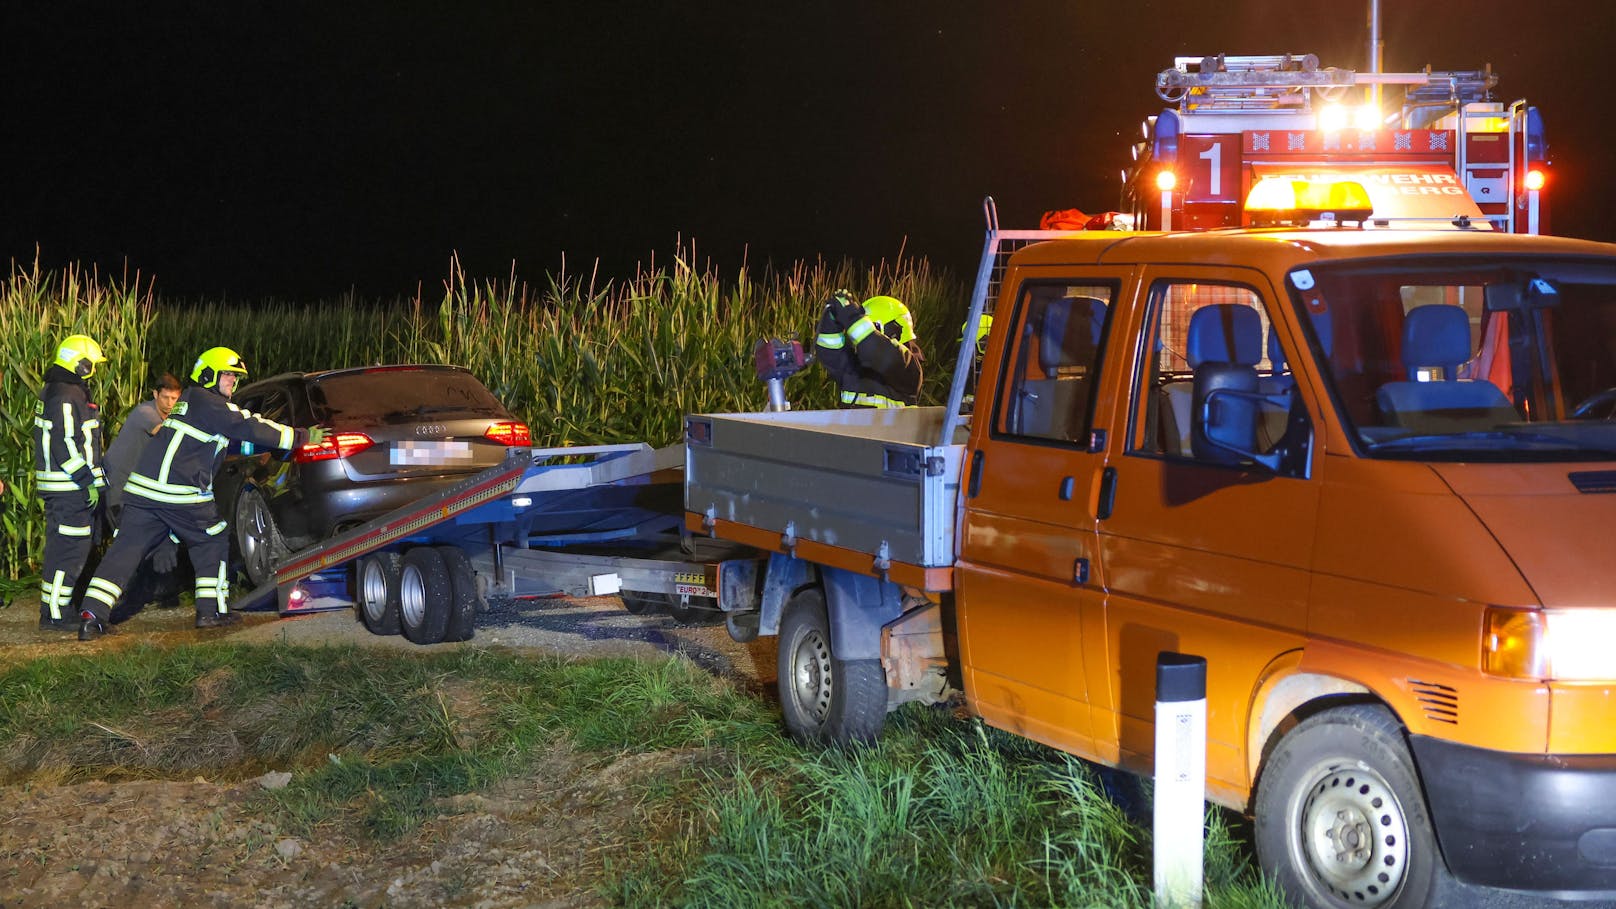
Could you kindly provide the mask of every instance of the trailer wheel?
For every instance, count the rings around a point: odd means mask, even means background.
[[[400,559],[397,553],[379,552],[363,557],[358,564],[357,599],[361,618],[368,630],[377,635],[391,635],[400,633]]]
[[[433,546],[419,546],[404,553],[400,576],[400,607],[402,631],[405,637],[417,644],[428,645],[442,642],[449,623],[453,594],[449,571],[441,555]]]
[[[1310,906],[1394,909],[1443,905],[1454,883],[1439,852],[1427,809],[1400,726],[1389,712],[1374,705],[1355,705],[1324,711],[1301,722],[1279,742],[1263,768],[1254,804],[1256,848],[1262,868],[1292,897]]]
[[[451,606],[443,641],[450,642],[470,640],[474,635],[474,628],[479,599],[475,576],[470,560],[460,547],[451,545],[436,547],[448,572],[451,591]]]
[[[841,744],[873,741],[879,736],[885,721],[887,693],[886,676],[879,660],[838,660],[834,658],[824,596],[819,588],[806,588],[795,595],[787,605],[780,630],[777,663],[777,683],[787,730],[800,742]]]

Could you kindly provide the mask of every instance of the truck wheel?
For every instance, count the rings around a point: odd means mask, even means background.
[[[400,609],[402,632],[412,642],[424,645],[436,644],[443,640],[449,622],[452,602],[452,587],[449,572],[442,557],[434,547],[419,546],[404,553],[400,575]]]
[[[436,547],[448,571],[451,590],[451,607],[443,641],[450,642],[470,640],[474,635],[475,618],[478,611],[478,595],[475,576],[470,560],[460,547],[451,545]]]
[[[400,559],[397,553],[380,552],[364,556],[358,564],[357,599],[361,618],[368,630],[377,635],[392,635],[400,633]]]
[[[1303,721],[1283,737],[1263,768],[1254,805],[1256,847],[1261,867],[1293,898],[1306,905],[1326,909],[1442,906],[1454,883],[1440,855],[1428,812],[1399,722],[1384,708],[1372,705],[1355,705],[1321,712]]]
[[[834,659],[823,591],[809,587],[797,593],[788,604],[780,629],[777,665],[777,680],[785,722],[790,733],[800,742],[840,744],[875,741],[885,724],[887,690],[885,674],[879,660],[840,660]]]

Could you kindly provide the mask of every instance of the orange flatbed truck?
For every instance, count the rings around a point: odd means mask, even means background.
[[[947,406],[687,416],[686,528],[749,545],[770,554],[759,573],[718,579],[732,635],[779,634],[778,682],[786,726],[799,739],[838,742],[875,738],[894,705],[946,699],[955,688],[983,721],[1093,761],[1146,775],[1152,770],[1155,665],[1164,651],[1207,660],[1207,797],[1254,816],[1259,862],[1300,903],[1315,907],[1440,905],[1457,882],[1587,899],[1616,900],[1616,317],[1616,245],[1488,230],[1250,229],[1181,233],[999,231],[990,208],[989,231],[969,318],[994,317],[971,413],[965,413],[974,350],[961,351]]]

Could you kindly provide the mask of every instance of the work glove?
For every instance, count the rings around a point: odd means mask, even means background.
[[[89,509],[93,511],[98,507],[100,496],[100,491],[98,487],[92,484],[86,490]]]
[[[308,432],[309,440],[309,444],[319,444],[330,435],[330,429],[316,425],[309,428]]]
[[[178,557],[178,545],[173,539],[165,537],[153,552],[150,561],[152,569],[159,574],[166,574],[172,571],[177,567]]]
[[[838,290],[833,292],[827,300],[825,306],[831,312],[833,320],[838,327],[845,331],[865,315],[864,309],[848,290]]]

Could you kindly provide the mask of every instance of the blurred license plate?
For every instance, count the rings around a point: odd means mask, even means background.
[[[441,465],[445,464],[471,462],[473,456],[470,443],[462,441],[401,441],[393,444],[389,456],[390,464],[396,466]]]

